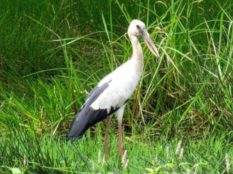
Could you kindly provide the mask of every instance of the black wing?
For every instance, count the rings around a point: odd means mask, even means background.
[[[90,127],[98,122],[102,121],[103,120],[109,115],[110,115],[119,109],[120,108],[111,108],[109,113],[107,110],[108,109],[101,109],[95,110],[89,106],[106,90],[109,85],[110,81],[108,82],[103,84],[103,85],[95,87],[89,94],[84,104],[81,109],[76,115],[74,120],[73,120],[69,134],[69,139],[77,139],[81,137],[89,127]]]

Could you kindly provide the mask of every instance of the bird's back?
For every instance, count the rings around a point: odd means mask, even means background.
[[[104,119],[115,112],[121,107],[122,107],[132,94],[136,87],[139,81],[141,73],[134,69],[134,61],[130,60],[123,64],[114,71],[103,78],[98,84],[89,94],[81,110],[77,113],[75,118],[71,126],[69,137],[71,139],[75,139],[81,137],[89,127]]]

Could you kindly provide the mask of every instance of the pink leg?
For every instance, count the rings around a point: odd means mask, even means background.
[[[123,143],[122,138],[123,140],[122,135],[122,131],[123,127],[122,129],[122,124],[118,124],[118,148],[121,159],[122,160],[124,155],[125,149],[124,151]]]
[[[109,158],[109,148],[110,150],[109,145],[109,130],[111,126],[111,119],[109,116],[105,122],[106,127],[104,139],[104,148],[105,160],[106,162]]]
[[[116,113],[116,114],[118,121],[118,148],[121,159],[121,162],[124,163],[126,156],[123,144],[123,129],[122,122],[124,110],[125,106],[122,106]]]

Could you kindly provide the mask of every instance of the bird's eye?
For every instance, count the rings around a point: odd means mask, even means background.
[[[138,25],[136,25],[137,29],[141,30],[140,29],[140,26]]]

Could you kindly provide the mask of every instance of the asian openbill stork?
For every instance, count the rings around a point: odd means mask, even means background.
[[[150,37],[146,29],[145,25],[142,21],[135,19],[130,24],[128,28],[128,35],[132,45],[132,55],[130,59],[112,72],[103,78],[93,90],[89,94],[85,102],[73,121],[69,134],[69,138],[73,140],[78,139],[83,135],[88,128],[97,123],[115,114],[117,118],[118,122],[118,147],[121,158],[122,159],[124,155],[124,152],[122,140],[122,120],[124,112],[125,105],[127,101],[130,97],[134,91],[136,87],[139,82],[143,69],[143,62],[144,60],[142,48],[139,42],[138,38],[142,37],[151,52],[157,57],[159,57],[158,51]],[[108,136],[109,122],[108,118],[107,125],[105,135],[105,158],[108,158],[109,150],[109,140]]]

